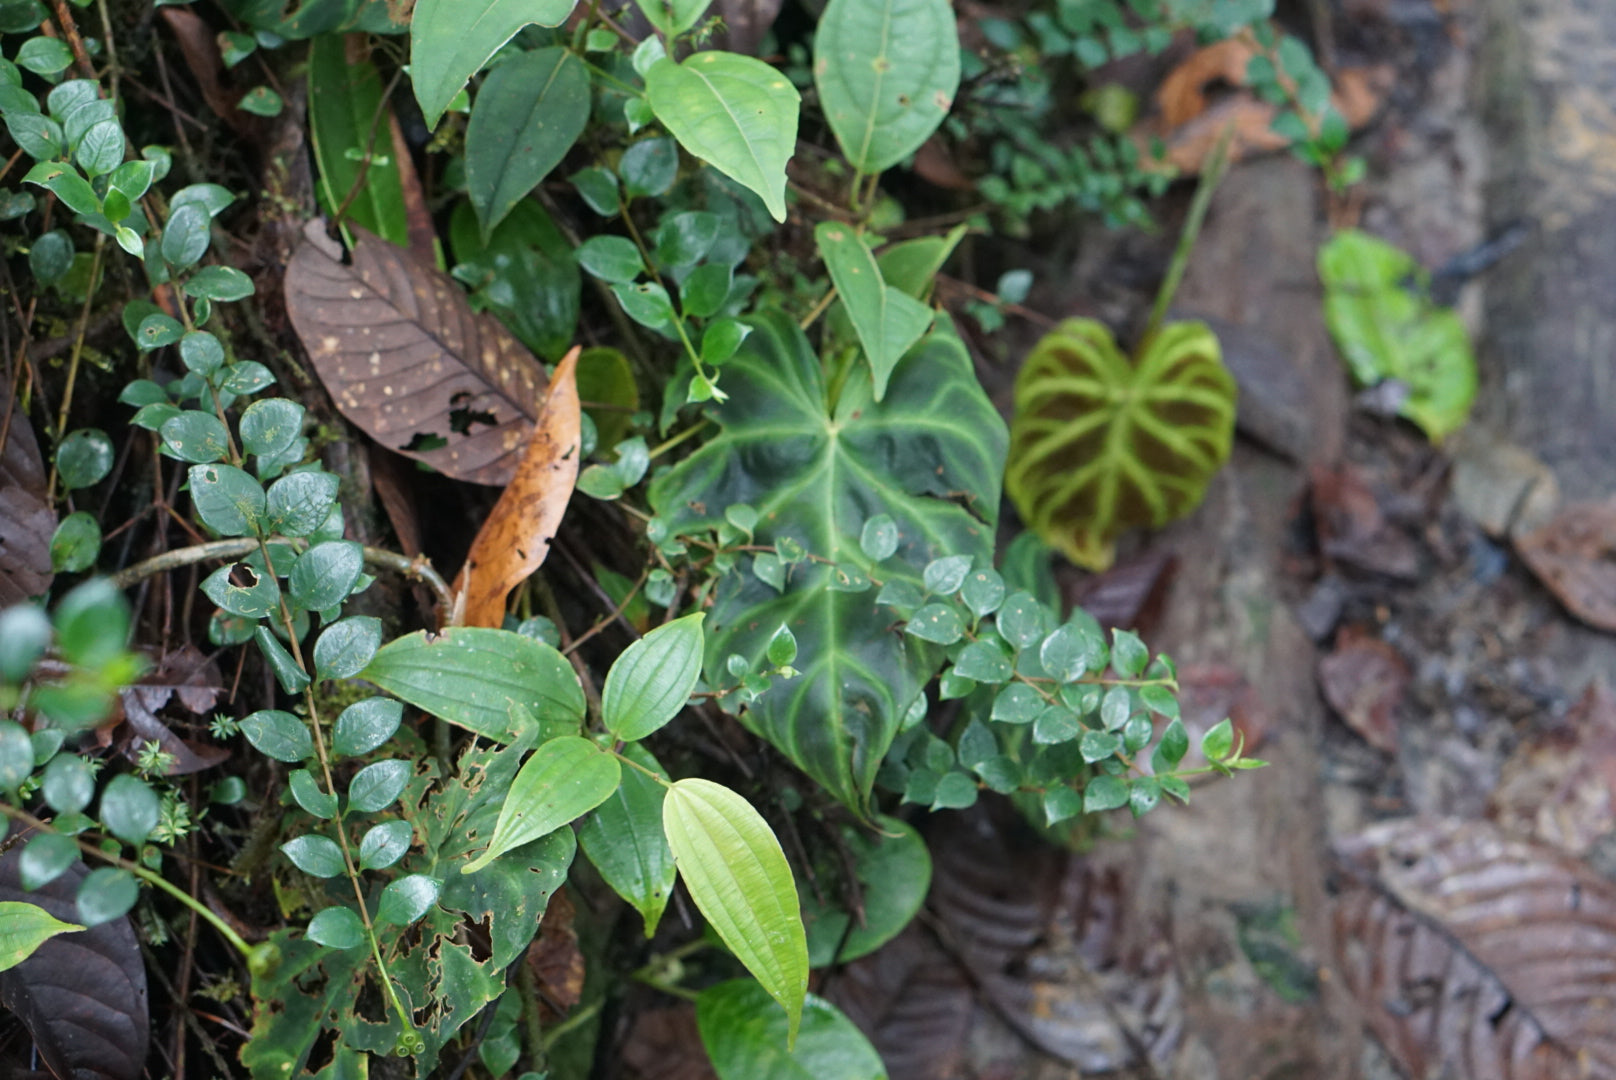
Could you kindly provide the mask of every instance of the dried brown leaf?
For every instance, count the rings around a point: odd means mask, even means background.
[[[560,1023],[582,998],[586,973],[585,959],[580,949],[578,934],[574,925],[576,910],[563,886],[553,894],[542,919],[539,933],[528,950],[525,961],[535,978],[542,1022],[547,1026]]]
[[[284,289],[289,316],[322,381],[345,416],[384,446],[428,464],[451,478],[499,486],[510,482],[525,449],[546,381],[542,366],[493,316],[474,312],[459,287],[435,267],[355,226],[351,264],[343,264],[316,220],[288,266]],[[436,437],[446,442],[431,449],[419,449],[421,440]]]
[[[191,645],[182,645],[163,656],[153,671],[138,683],[119,689],[119,699],[126,726],[121,732],[121,751],[129,760],[138,762],[143,746],[155,741],[162,751],[175,759],[165,775],[182,775],[201,771],[219,764],[231,757],[227,749],[180,738],[156,713],[175,699],[194,715],[212,709],[224,692],[218,667]]]
[[[1398,749],[1398,708],[1411,678],[1408,665],[1394,647],[1356,627],[1349,626],[1340,631],[1334,651],[1319,661],[1318,676],[1325,698],[1341,719],[1375,748],[1394,755]]]
[[[1310,498],[1321,551],[1328,558],[1357,569],[1406,580],[1416,579],[1419,572],[1419,554],[1414,542],[1389,520],[1363,472],[1350,464],[1337,467],[1317,467],[1312,470]]]
[[[1516,540],[1516,548],[1529,568],[1572,614],[1599,630],[1616,633],[1616,497],[1597,502],[1585,502],[1569,506],[1542,527]]]
[[[1093,616],[1104,629],[1120,628],[1133,630],[1148,636],[1161,615],[1167,592],[1177,568],[1177,558],[1167,551],[1151,551],[1113,565],[1102,573],[1087,576],[1070,594],[1070,600]]]
[[[208,107],[240,134],[251,133],[254,118],[237,107],[241,94],[225,86],[223,60],[217,36],[200,16],[186,9],[167,6],[159,9],[179,45],[181,53]]]
[[[1371,1028],[1409,1076],[1499,1080],[1612,1080],[1616,1073],[1616,885],[1546,847],[1510,838],[1489,823],[1453,820],[1387,822],[1343,843],[1340,850],[1352,879],[1338,896],[1334,918],[1343,980],[1362,1005]]]
[[[578,477],[581,413],[575,378],[580,348],[575,346],[558,365],[520,465],[477,535],[455,584],[458,625],[497,627],[502,624],[507,594],[543,564]]]
[[[0,445],[0,609],[43,595],[50,587],[53,577],[49,546],[58,518],[49,497],[46,472],[30,422],[22,408],[11,408],[9,389],[0,388],[6,398],[4,411],[0,411],[0,428],[6,431]]]
[[[1503,828],[1518,835],[1532,837],[1576,856],[1586,855],[1603,835],[1616,829],[1616,697],[1602,680],[1595,680],[1558,725],[1523,742],[1505,763],[1490,802],[1491,815]]]
[[[0,975],[0,1002],[26,1026],[44,1063],[60,1080],[136,1080],[143,1075],[149,1036],[149,1004],[145,968],[131,920],[126,917],[47,940],[32,956]],[[76,894],[89,869],[76,861],[59,877],[34,892],[21,889],[18,866],[24,847],[18,843],[0,857],[0,900],[37,904],[59,920],[78,922]]]
[[[975,1005],[971,984],[962,967],[923,929],[913,924],[880,949],[843,967],[826,984],[822,992],[870,1039],[887,1068],[890,1080],[942,1080],[957,1075]]]
[[[623,1063],[642,1080],[717,1080],[700,1037],[693,1003],[675,1007],[645,1010],[637,1015],[621,1053]]]

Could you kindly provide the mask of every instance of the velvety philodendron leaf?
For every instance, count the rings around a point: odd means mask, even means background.
[[[427,126],[434,127],[457,93],[494,53],[523,27],[532,24],[555,27],[567,19],[577,0],[416,0],[411,21],[411,80]]]
[[[510,481],[521,458],[547,381],[542,367],[494,316],[474,312],[459,286],[433,266],[355,226],[351,264],[342,263],[315,221],[287,267],[284,290],[289,317],[319,376],[346,417],[385,446],[423,462],[456,479],[502,486]]]
[[[1436,443],[1465,424],[1476,393],[1478,376],[1472,347],[1462,321],[1454,310],[1433,304],[1423,292],[1429,276],[1410,254],[1363,232],[1348,229],[1338,233],[1318,251],[1318,269],[1325,288],[1324,309],[1326,323],[1357,384],[1367,386],[1395,379],[1407,388],[1398,405],[1398,413],[1419,426]]]
[[[814,229],[817,247],[852,323],[873,374],[875,401],[882,400],[893,367],[931,324],[934,313],[925,304],[884,280],[883,272],[863,236],[841,222],[824,222]]]
[[[478,216],[485,244],[496,225],[563,159],[585,127],[590,111],[590,79],[583,62],[569,50],[558,46],[527,53],[502,63],[487,76],[476,98],[466,130],[466,177],[468,194]]]
[[[475,873],[506,852],[552,832],[600,805],[619,786],[620,766],[611,754],[591,741],[578,736],[564,736],[544,742],[523,765],[502,802],[501,811],[486,851],[472,862],[461,867],[461,874]]]
[[[575,374],[580,348],[576,346],[556,368],[520,465],[477,534],[455,585],[460,624],[496,628],[503,623],[507,595],[543,564],[574,489],[578,477],[581,416]]]
[[[960,50],[953,7],[948,0],[831,0],[820,20],[815,40],[815,81],[827,119],[847,159],[862,173],[880,173],[914,152],[937,128],[949,112],[960,81]]]
[[[769,825],[744,798],[721,785],[699,778],[688,778],[671,785],[663,804],[663,827],[680,874],[694,902],[722,941],[785,1011],[787,1044],[794,1043],[802,1017],[808,977],[808,954],[795,883],[783,852]]]
[[[759,511],[754,543],[794,542],[818,557],[871,571],[859,541],[867,520],[885,514],[894,521],[901,536],[897,556],[882,564],[877,577],[920,580],[920,569],[935,557],[964,554],[989,562],[1006,438],[1001,420],[981,389],[962,345],[948,331],[936,330],[897,364],[884,401],[875,403],[868,374],[854,373],[829,411],[823,369],[793,319],[768,311],[723,372],[728,401],[708,408],[723,432],[651,485],[651,502],[676,533],[718,529],[729,506],[743,502]],[[874,591],[838,591],[835,566],[807,562],[794,565],[781,592],[743,567],[722,579],[708,622],[707,682],[716,688],[734,685],[726,657],[737,653],[761,669],[772,637],[785,624],[797,639],[799,678],[779,680],[745,712],[745,721],[852,809],[863,814],[876,772],[906,710],[941,663],[941,654],[914,637],[893,632],[891,609],[877,608]]]
[[[370,59],[363,35],[321,34],[310,43],[308,77],[309,129],[319,170],[319,196],[322,210],[330,216],[346,205],[345,217],[399,247],[409,246],[409,230],[399,166],[386,137],[388,125],[381,98],[386,84]]]
[[[582,690],[570,665],[553,647],[515,632],[488,628],[452,627],[433,637],[419,631],[384,645],[358,677],[429,713],[492,739],[509,741],[515,732],[512,705],[532,710],[531,719],[543,736],[577,733],[585,708]]]
[[[1132,361],[1120,351],[1107,328],[1095,320],[1070,318],[1044,337],[1026,360],[1017,378],[1006,489],[1027,525],[1080,566],[1101,571],[1113,562],[1115,537],[1131,527],[1157,527],[1193,511],[1204,495],[1207,482],[1229,456],[1234,428],[1236,385],[1221,362],[1218,341],[1202,323],[1168,323]]]
[[[1616,1077],[1616,1008],[1610,996],[1611,971],[1616,968],[1616,887],[1580,863],[1548,848],[1512,838],[1484,821],[1389,821],[1343,843],[1340,850],[1355,878],[1338,898],[1335,915],[1342,979],[1363,1005],[1370,1027],[1408,1075],[1545,1080]]]
[[[0,1002],[26,1026],[42,1061],[56,1076],[82,1080],[137,1080],[144,1071],[149,1033],[148,999],[145,968],[130,919],[116,918],[84,930],[45,940],[31,956],[0,974]],[[0,857],[0,900],[37,906],[64,923],[80,923],[76,895],[89,870],[76,861],[50,882],[31,892],[20,887],[20,873],[28,845],[16,844]]]
[[[806,1000],[801,1029],[793,1049],[787,1050],[787,1015],[755,982],[738,978],[706,989],[697,1001],[697,1021],[703,1043],[720,1080],[886,1080],[887,1072],[881,1059],[868,1040],[841,1011],[823,999],[810,995]]]
[[[705,161],[758,195],[776,221],[785,222],[785,167],[795,148],[801,94],[777,69],[757,59],[719,51],[696,52],[681,64],[665,58],[656,62],[646,74],[648,101],[657,117],[687,151]]]

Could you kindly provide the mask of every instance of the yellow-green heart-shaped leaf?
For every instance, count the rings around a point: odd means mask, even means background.
[[[1064,320],[1036,346],[1018,375],[1005,487],[1027,525],[1080,566],[1101,571],[1113,562],[1115,537],[1131,527],[1157,527],[1191,512],[1201,501],[1208,481],[1228,457],[1233,435],[1237,386],[1221,361],[1218,340],[1203,323],[1183,322],[1166,325],[1132,361],[1119,350],[1108,328],[1093,319]]]

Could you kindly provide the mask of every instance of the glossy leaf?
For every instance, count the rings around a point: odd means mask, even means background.
[[[664,829],[681,877],[697,906],[724,943],[786,1012],[787,1045],[794,1042],[801,1022],[807,986],[808,955],[795,881],[777,840],[765,821],[745,799],[721,785],[697,777],[676,782],[668,791],[663,806]]]
[[[513,703],[531,709],[533,718],[545,735],[577,731],[584,714],[584,695],[570,664],[553,647],[510,631],[454,626],[429,639],[423,631],[399,638],[382,647],[360,676],[406,702],[485,737],[508,741],[515,735],[511,713]]]
[[[841,222],[824,222],[815,228],[815,241],[820,254],[852,322],[874,377],[874,399],[880,402],[895,364],[921,337],[933,321],[931,308],[884,281],[880,268],[864,237]]]
[[[1477,368],[1469,337],[1457,312],[1435,305],[1417,290],[1428,277],[1411,255],[1360,230],[1341,230],[1318,251],[1318,269],[1325,287],[1324,310],[1326,323],[1354,379],[1362,387],[1393,378],[1407,387],[1398,412],[1422,428],[1435,443],[1464,425],[1477,392]]]
[[[359,756],[377,748],[387,742],[397,730],[401,722],[403,706],[400,702],[380,697],[371,697],[347,706],[338,717],[333,729],[332,746],[335,753],[342,756]]]
[[[240,728],[251,744],[262,753],[279,761],[290,763],[298,763],[314,754],[313,741],[304,722],[291,713],[274,710],[262,710],[252,714],[240,722]]]
[[[315,877],[324,878],[334,877],[343,873],[345,866],[340,848],[335,842],[324,836],[310,835],[295,838],[281,845],[282,852],[301,870]]]
[[[313,657],[316,670],[320,677],[326,679],[342,679],[354,677],[373,659],[381,644],[382,628],[380,619],[370,616],[356,616],[337,621],[324,629],[315,643]]]
[[[363,922],[358,914],[350,908],[342,906],[332,906],[317,912],[310,920],[306,931],[309,939],[329,948],[342,950],[357,948],[365,942]]]
[[[382,869],[392,865],[402,858],[410,848],[413,831],[408,821],[394,820],[380,823],[369,829],[360,840],[359,863],[361,869]]]
[[[788,1015],[754,981],[734,979],[703,990],[696,1004],[697,1026],[719,1080],[886,1080],[887,1073],[880,1056],[861,1031],[833,1005],[817,996],[808,995],[794,1047],[789,1045],[790,1027]]]
[[[511,210],[560,163],[584,129],[590,113],[590,83],[587,68],[570,50],[556,46],[526,53],[498,65],[484,81],[475,100],[466,131],[465,167],[468,193],[486,238]]]
[[[624,741],[641,740],[671,720],[687,703],[701,673],[703,646],[702,624],[706,614],[698,612],[660,626],[626,649],[611,666],[602,694],[602,720],[608,730]]]
[[[1030,528],[1080,566],[1101,571],[1113,562],[1115,537],[1133,527],[1157,527],[1191,512],[1202,500],[1208,481],[1228,457],[1233,437],[1236,387],[1221,361],[1217,340],[1202,323],[1168,323],[1133,362],[1121,353],[1105,325],[1091,319],[1069,319],[1042,338],[1018,374],[1005,488]]]
[[[207,526],[222,536],[243,536],[253,532],[256,525],[264,518],[266,505],[265,490],[252,476],[240,469],[227,465],[214,463],[193,465],[189,473],[191,498],[197,514]]]
[[[411,777],[411,770],[408,762],[396,759],[376,762],[363,768],[353,778],[348,788],[349,810],[365,813],[372,813],[386,809],[397,800]]]
[[[674,858],[662,829],[663,807],[667,786],[631,767],[622,770],[619,788],[576,826],[578,843],[607,884],[643,916],[646,938],[652,937],[672,894],[676,873]],[[666,779],[666,772],[644,746],[632,742],[621,751],[625,757]]]
[[[333,819],[338,813],[338,800],[334,794],[324,791],[312,772],[307,769],[297,769],[288,774],[288,786],[297,805],[315,817],[323,819]]]
[[[375,919],[378,924],[392,924],[406,926],[421,918],[437,899],[441,889],[441,882],[424,874],[413,874],[395,880],[384,888],[377,907]]]
[[[158,796],[146,783],[131,775],[124,774],[112,778],[103,792],[99,808],[99,816],[109,832],[131,845],[138,845],[146,840],[159,821],[160,807]]]
[[[785,222],[785,165],[794,153],[801,95],[777,69],[754,58],[718,51],[703,51],[678,64],[667,57],[654,64],[645,76],[651,109],[684,148],[759,195],[776,221]]]
[[[575,736],[564,736],[544,742],[523,765],[506,796],[488,848],[479,858],[461,868],[461,874],[475,873],[506,852],[552,832],[597,807],[617,789],[621,769],[615,758],[591,741]]]
[[[524,25],[556,26],[563,22],[575,7],[575,0],[417,0],[411,21],[411,78],[427,127],[435,127],[446,108],[471,76]]]
[[[952,5],[946,0],[831,0],[820,20],[815,40],[815,82],[827,119],[847,158],[860,173],[880,173],[914,152],[936,130],[949,111],[960,80],[960,49]]]
[[[763,316],[722,376],[731,400],[709,409],[723,431],[685,461],[652,481],[651,502],[675,533],[720,528],[723,508],[741,502],[758,510],[757,544],[806,549],[818,557],[874,570],[858,543],[873,514],[889,516],[899,529],[901,566],[884,562],[879,577],[919,584],[917,567],[940,555],[965,554],[988,563],[1005,442],[1002,424],[985,396],[957,339],[937,331],[898,364],[883,402],[873,402],[869,378],[852,378],[828,412],[822,367],[792,319],[773,312]],[[721,580],[708,622],[707,680],[711,685],[725,685],[724,658],[737,653],[758,669],[775,630],[785,624],[798,639],[801,678],[777,681],[745,714],[746,721],[843,802],[862,811],[874,776],[905,712],[940,665],[941,656],[916,638],[891,635],[892,611],[875,603],[875,592],[837,592],[834,568],[820,563],[798,563],[783,593],[741,568]],[[970,493],[966,506],[953,501],[957,493]]]

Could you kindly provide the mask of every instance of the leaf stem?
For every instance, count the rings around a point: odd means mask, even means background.
[[[1159,290],[1145,331],[1139,341],[1136,351],[1141,354],[1161,328],[1173,299],[1181,283],[1212,198],[1228,166],[1230,146],[1235,132],[1234,124],[1230,124],[1218,141],[1205,165],[1183,229],[1166,275]]]

